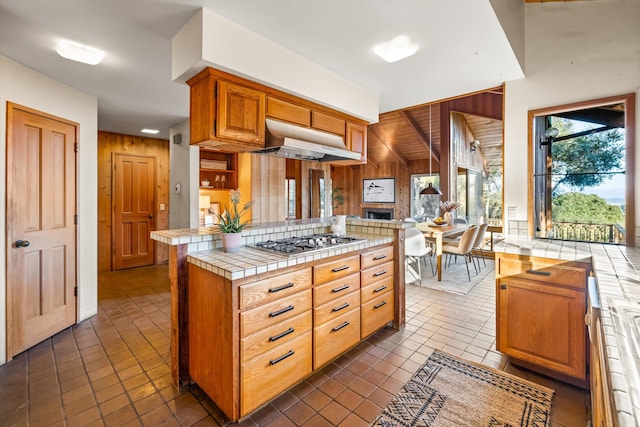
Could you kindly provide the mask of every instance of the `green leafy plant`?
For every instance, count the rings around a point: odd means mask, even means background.
[[[331,194],[332,202],[332,210],[334,211],[344,204],[345,200],[344,196],[342,193],[342,188],[340,187],[334,187],[332,190]]]
[[[230,195],[231,209],[225,206],[225,210],[221,215],[215,214],[219,221],[219,228],[224,233],[237,233],[242,231],[249,223],[251,219],[248,219],[244,221],[241,220],[244,215],[248,213],[254,202],[250,201],[245,204],[239,212],[238,210],[238,206],[240,202],[241,195],[239,190],[231,190]]]

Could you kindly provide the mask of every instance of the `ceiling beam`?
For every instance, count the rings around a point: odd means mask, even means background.
[[[400,114],[410,126],[427,149],[429,152],[429,156],[433,158],[436,162],[440,163],[440,156],[438,151],[434,148],[433,148],[429,137],[424,133],[422,129],[408,111],[401,111]]]
[[[386,139],[386,136],[382,132],[378,124],[375,124],[368,127],[375,136],[386,149],[390,152],[406,167],[408,166],[408,160],[395,150],[391,145]]]

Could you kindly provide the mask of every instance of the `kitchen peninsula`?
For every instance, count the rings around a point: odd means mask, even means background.
[[[244,245],[238,253],[229,254],[222,251],[218,227],[153,232],[151,238],[170,245],[170,269],[172,308],[171,352],[172,380],[178,388],[193,380],[209,395],[231,420],[238,420],[346,351],[377,330],[390,323],[398,330],[404,326],[404,272],[402,261],[404,257],[404,229],[414,224],[395,221],[347,219],[347,235],[357,239],[350,243],[294,255],[272,253],[255,246],[260,242],[314,234],[330,233],[331,217],[253,225],[243,231]]]
[[[617,245],[510,237],[493,247],[496,254],[497,339],[499,350],[532,363],[527,367],[549,368],[553,377],[553,371],[587,379],[585,363],[588,363],[594,425],[640,426],[640,332],[640,249]],[[530,334],[521,334],[527,327],[534,328],[531,324],[517,324],[524,316],[508,312],[514,308],[506,307],[511,303],[520,304],[518,293],[526,292],[529,301],[526,316],[545,316],[545,307],[538,303],[544,298],[563,298],[568,308],[578,299],[570,295],[581,294],[581,310],[579,323],[557,311],[552,316],[552,324],[546,329],[545,319],[536,318],[539,327]],[[573,349],[580,347],[581,368],[572,375],[568,369],[577,360],[557,356],[564,351],[570,352],[577,335],[583,344],[576,344]],[[534,336],[554,336],[556,341],[535,347],[526,341]],[[576,279],[584,268],[593,270],[593,274],[586,283],[579,284]],[[520,328],[519,342],[513,345],[509,338],[516,336],[506,329]],[[564,321],[573,325],[571,330],[565,330]],[[565,350],[560,350],[562,341],[569,343]],[[549,349],[544,346],[556,344],[557,348]],[[514,300],[511,288],[517,288]],[[589,338],[589,347],[585,346],[585,337]],[[563,367],[562,358],[569,362]],[[560,285],[562,291],[553,290]]]

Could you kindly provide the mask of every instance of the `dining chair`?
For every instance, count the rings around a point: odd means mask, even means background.
[[[477,260],[478,268],[480,270],[480,254],[484,265],[486,268],[486,262],[484,258],[484,253],[482,247],[483,241],[488,228],[488,223],[483,223],[478,226],[478,231],[472,248],[472,252],[474,253]]]
[[[407,228],[405,231],[405,264],[412,276],[415,271],[411,267],[412,264],[417,264],[418,280],[422,283],[421,263],[426,255],[432,254],[432,248],[426,244],[425,239],[422,232],[416,228]],[[431,265],[432,275],[433,273],[433,263],[429,255],[429,260]]]
[[[448,243],[442,247],[442,252],[447,255],[449,266],[451,261],[451,255],[455,255],[456,257],[459,255],[464,256],[469,280],[470,282],[470,273],[468,265],[469,261],[473,263],[474,269],[477,274],[478,270],[471,254],[478,230],[478,226],[474,225],[467,229],[462,235],[459,241]]]
[[[467,220],[464,218],[454,218],[453,223],[456,224],[456,223],[463,224],[468,224]]]

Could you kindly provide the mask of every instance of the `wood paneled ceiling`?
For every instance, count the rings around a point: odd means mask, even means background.
[[[441,145],[440,134],[440,103],[433,103],[390,112],[381,114],[378,123],[368,126],[368,159],[375,166],[380,163],[398,161],[406,166],[413,160],[429,160],[429,142],[431,138],[433,170],[439,170]],[[479,151],[484,156],[486,166],[497,166],[502,165],[502,121],[491,118],[478,116],[470,114],[463,114],[475,139],[480,141]]]

